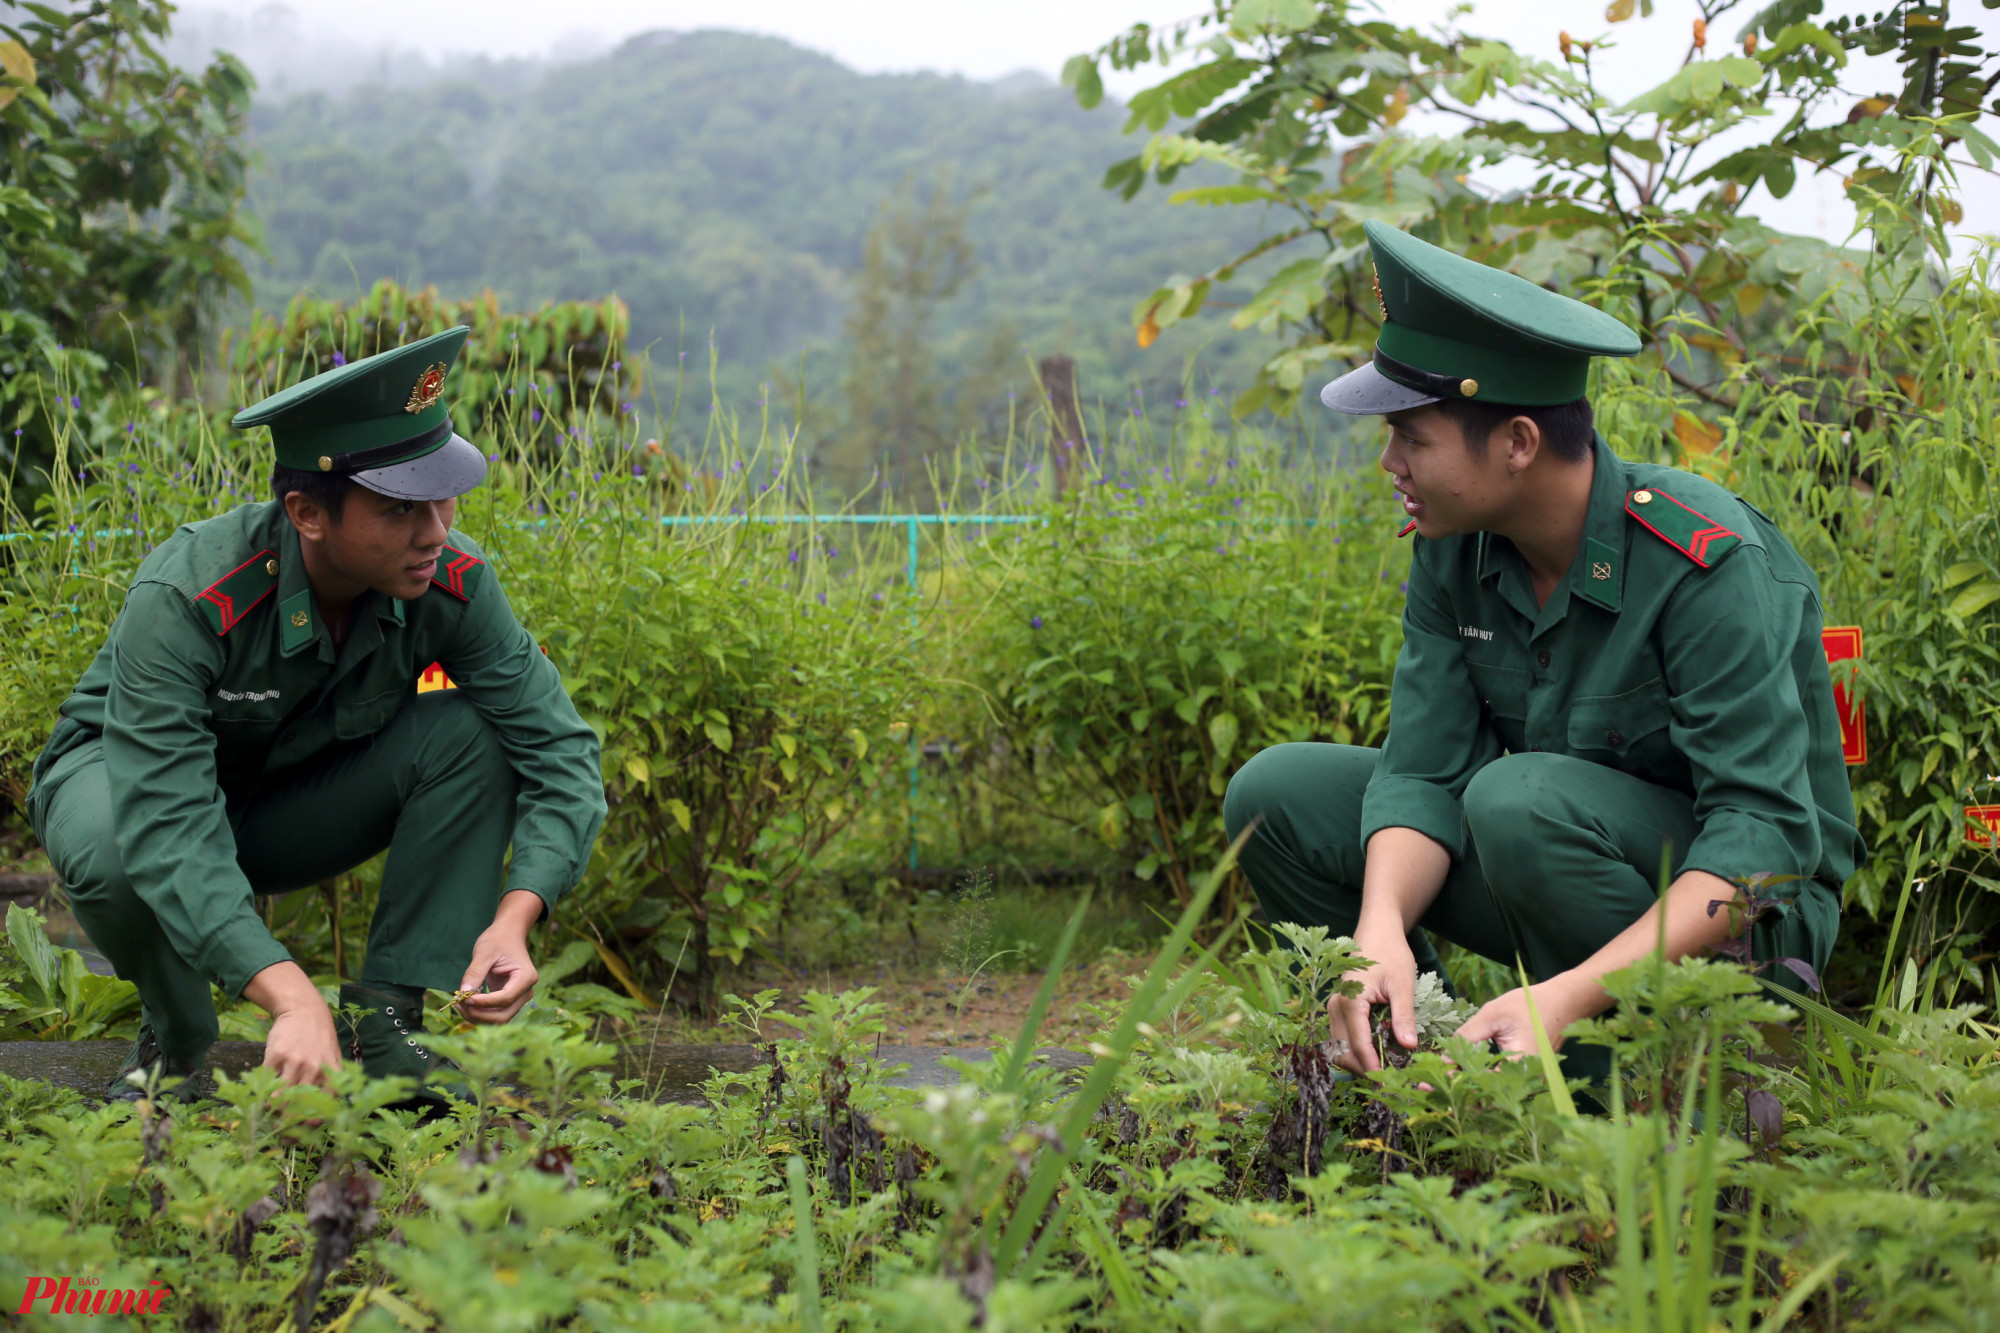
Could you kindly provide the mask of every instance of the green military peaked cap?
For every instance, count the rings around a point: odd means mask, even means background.
[[[235,415],[236,427],[269,426],[278,464],[295,469],[345,475],[371,490],[400,499],[441,501],[476,487],[486,475],[486,458],[475,446],[454,433],[443,391],[448,372],[471,330],[462,325],[400,347],[342,365],[288,387]]]
[[[1589,359],[1601,355],[1629,356],[1641,350],[1638,335],[1614,317],[1516,276],[1449,252],[1376,220],[1366,222],[1383,322],[1372,361],[1327,384],[1320,395],[1324,406],[1349,414],[1383,414],[1459,398],[1522,406],[1544,406],[1570,402],[1586,396]]]

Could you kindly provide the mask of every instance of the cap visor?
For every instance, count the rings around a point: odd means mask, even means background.
[[[1321,404],[1337,412],[1356,415],[1374,415],[1392,413],[1439,402],[1442,398],[1409,388],[1386,377],[1370,362],[1362,365],[1326,385],[1320,393]]]
[[[393,498],[408,500],[440,500],[456,497],[478,486],[486,478],[487,460],[478,448],[454,433],[443,446],[420,458],[352,474],[353,480],[369,489]]]

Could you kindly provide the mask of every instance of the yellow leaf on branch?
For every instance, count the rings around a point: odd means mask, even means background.
[[[1408,84],[1401,84],[1397,89],[1384,113],[1384,121],[1393,128],[1408,114],[1409,98]]]
[[[1688,411],[1676,411],[1673,426],[1675,437],[1685,451],[1690,455],[1704,457],[1712,454],[1721,443],[1722,434],[1719,428],[1703,421]]]
[[[24,45],[17,41],[0,41],[0,74],[29,86],[36,86],[36,72],[34,60]],[[4,108],[17,98],[19,89],[12,87],[0,88],[0,110]]]

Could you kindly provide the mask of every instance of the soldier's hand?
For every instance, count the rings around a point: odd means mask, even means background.
[[[1414,1049],[1417,1043],[1414,1019],[1415,960],[1405,935],[1393,930],[1370,931],[1365,927],[1356,930],[1356,950],[1374,964],[1369,968],[1348,974],[1345,979],[1362,983],[1361,993],[1351,997],[1332,996],[1328,1002],[1330,1039],[1337,1045],[1344,1042],[1347,1049],[1335,1057],[1335,1063],[1351,1072],[1364,1073],[1381,1067],[1373,1040],[1371,1012],[1375,1005],[1389,1005],[1392,1031],[1404,1047]]]
[[[332,1014],[323,1000],[315,996],[313,1005],[282,1010],[274,1015],[265,1045],[264,1065],[276,1070],[281,1078],[291,1084],[315,1084],[323,1082],[325,1071],[341,1067],[339,1042]]]
[[[1471,1042],[1488,1042],[1497,1053],[1510,1055],[1533,1054],[1538,1047],[1524,989],[1518,987],[1489,1002],[1459,1029],[1457,1035]],[[1553,1050],[1560,1050],[1565,1030],[1582,1015],[1572,1011],[1562,987],[1541,982],[1534,989],[1536,1012]]]
[[[513,890],[504,896],[494,923],[475,940],[472,957],[458,990],[476,992],[463,998],[461,1010],[471,1021],[490,1024],[509,1022],[528,1002],[539,975],[528,954],[527,931],[542,911],[539,897],[525,890]]]
[[[264,1066],[275,1069],[288,1084],[322,1083],[325,1069],[341,1067],[339,1042],[332,1014],[320,993],[297,962],[286,961],[263,968],[246,984],[243,995],[271,1015],[272,1023],[265,1044]]]

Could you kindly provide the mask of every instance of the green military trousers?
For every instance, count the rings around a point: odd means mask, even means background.
[[[1518,959],[1536,981],[1578,966],[1646,911],[1658,898],[1663,851],[1674,875],[1699,829],[1690,797],[1598,764],[1546,752],[1508,755],[1479,769],[1464,790],[1465,849],[1409,939],[1419,971],[1442,971],[1428,932],[1512,969]],[[1225,798],[1225,824],[1232,840],[1255,819],[1258,825],[1238,858],[1270,921],[1326,926],[1333,935],[1353,935],[1361,906],[1365,851],[1359,835],[1363,796],[1375,767],[1376,749],[1320,743],[1291,743],[1260,751],[1232,779]],[[1797,901],[1754,925],[1754,958],[1800,957],[1822,972],[1833,942],[1838,904],[1825,884],[1806,882]],[[1599,1077],[1609,1067],[1601,1051],[1566,1049],[1566,1067],[1574,1076]]]
[[[312,886],[389,850],[359,981],[450,991],[458,988],[477,936],[494,921],[515,814],[516,777],[495,734],[466,698],[451,690],[417,695],[381,731],[282,773],[230,813],[239,865],[255,894],[275,894]],[[219,1033],[208,978],[180,956],[125,874],[116,839],[117,812],[101,757],[75,770],[46,801],[39,836],[85,933],[123,977],[134,982],[168,1061],[199,1062]]]

